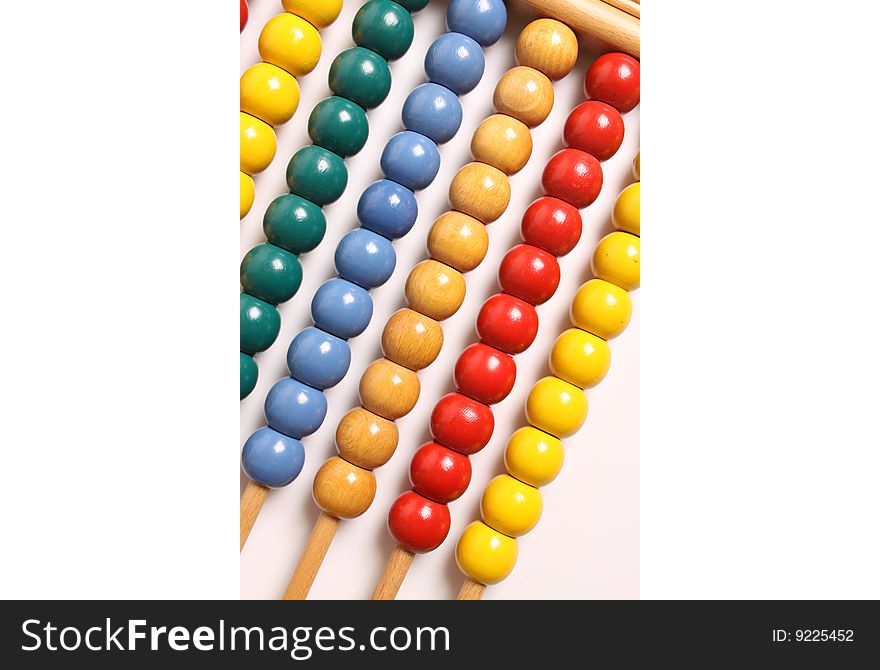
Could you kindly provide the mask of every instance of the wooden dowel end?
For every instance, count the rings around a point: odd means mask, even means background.
[[[264,503],[269,489],[250,480],[247,485],[240,499],[240,551],[244,546]]]
[[[565,23],[575,31],[601,40],[616,48],[640,58],[640,19],[616,8],[601,0],[522,0],[523,3],[532,7],[542,14]]]
[[[487,586],[485,585],[467,578],[463,584],[458,595],[457,600],[481,600]]]
[[[396,545],[389,558],[384,572],[377,585],[372,597],[373,600],[394,600],[406,575],[414,557],[413,553]]]
[[[284,600],[303,600],[307,597],[311,587],[334,537],[339,524],[339,519],[326,513],[322,512],[317,519],[307,544],[302,554],[285,593],[283,597]]]

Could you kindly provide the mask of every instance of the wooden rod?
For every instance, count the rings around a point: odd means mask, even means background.
[[[458,595],[457,600],[481,600],[487,586],[485,585],[467,578],[463,584]]]
[[[385,570],[376,587],[372,597],[373,600],[394,600],[406,575],[414,557],[413,553],[396,545],[388,560]]]
[[[268,488],[250,481],[247,485],[240,499],[240,551],[247,541],[248,537],[264,503],[269,490]]]
[[[563,22],[575,30],[599,39],[638,58],[640,57],[640,20],[600,0],[522,0],[525,4],[529,5],[545,15]]]
[[[637,18],[640,18],[640,5],[634,0],[603,0],[608,4],[613,6]]]
[[[283,600],[305,600],[308,594],[323,560],[334,537],[339,524],[339,519],[322,511],[318,518],[284,595]]]

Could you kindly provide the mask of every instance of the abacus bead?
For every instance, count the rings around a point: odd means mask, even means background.
[[[556,292],[560,279],[560,270],[558,262],[554,256],[539,248],[526,244],[521,244],[510,249],[500,263],[498,281],[504,292],[536,305],[544,303]]]
[[[640,241],[639,237],[625,232],[615,231],[602,238],[593,253],[591,265],[593,273],[596,277],[614,284],[628,291],[638,289],[640,282],[640,274],[639,259]]]
[[[302,279],[302,268],[296,256],[281,248],[268,243],[264,243],[253,248],[246,254],[240,265],[241,286],[246,292],[271,304],[278,304],[288,301],[299,289]]]
[[[359,227],[352,230],[340,240],[334,256],[337,273],[343,278],[367,289],[375,288],[385,283],[393,272],[396,262],[396,255],[390,241],[374,232]]]
[[[640,180],[640,151],[635,158],[633,162],[633,175],[636,180]]]
[[[454,369],[454,381],[460,393],[481,403],[489,405],[501,402],[510,392],[516,380],[516,366],[511,356],[481,343],[476,343],[467,347],[460,355]]]
[[[389,239],[395,239],[405,236],[413,226],[418,216],[418,205],[413,192],[397,183],[386,179],[382,179],[368,186],[362,193],[357,206],[357,216],[362,226]]]
[[[357,13],[352,23],[352,38],[357,45],[374,51],[390,62],[403,56],[412,44],[414,33],[412,17],[401,5],[390,0],[368,0]]]
[[[282,434],[268,427],[262,427],[250,436],[243,447],[241,458],[242,468],[250,479],[261,485],[272,488],[279,488],[290,484],[301,472],[305,458],[304,448],[300,440]]]
[[[410,467],[409,474],[414,491],[425,497],[440,503],[448,503],[460,497],[466,490],[471,478],[471,465],[468,457],[434,442],[428,442],[420,447],[413,456]]]
[[[520,121],[505,114],[495,114],[483,120],[474,133],[471,144],[471,152],[474,160],[493,166],[509,176],[518,172],[527,164],[532,152],[532,138],[528,127]]]
[[[603,339],[609,340],[622,333],[630,321],[632,310],[631,299],[626,290],[601,279],[592,279],[581,286],[572,301],[570,311],[570,319],[574,325]]]
[[[612,214],[612,223],[616,229],[638,236],[640,235],[640,182],[637,182],[625,188],[619,195],[614,207]]]
[[[255,386],[258,378],[258,367],[252,356],[251,356],[240,351],[240,399],[247,397],[251,392]]]
[[[449,32],[438,37],[430,47],[425,58],[424,69],[430,81],[448,88],[459,96],[467,94],[477,86],[481,79],[485,68],[485,57],[481,47],[471,37],[455,32]]]
[[[531,203],[524,213],[520,230],[522,238],[526,243],[544,250],[558,257],[566,255],[578,244],[582,231],[582,220],[579,210],[567,202],[548,196],[544,196]]]
[[[350,463],[335,455],[325,462],[316,474],[313,483],[313,496],[316,503],[323,511],[335,517],[349,519],[358,517],[370,507],[376,492],[376,477],[371,471]]]
[[[300,254],[313,250],[322,240],[326,231],[326,220],[321,208],[312,202],[296,194],[289,193],[276,197],[266,210],[263,220],[263,230],[270,242],[295,254]]]
[[[317,28],[325,28],[334,22],[338,16],[342,8],[343,0],[282,0],[282,5],[286,11],[301,17],[305,19]]]
[[[449,31],[461,33],[470,37],[484,47],[494,44],[501,36],[505,30],[507,19],[507,12],[503,0],[451,0],[447,12],[447,24]]]
[[[287,365],[292,377],[314,388],[322,390],[336,385],[343,379],[349,368],[351,360],[351,352],[347,342],[314,327],[306,327],[292,340],[287,353]]]
[[[555,377],[549,376],[541,379],[533,386],[527,398],[525,409],[527,420],[535,427],[559,438],[567,437],[578,431],[585,421],[587,413],[587,398],[580,388]]]
[[[276,340],[280,327],[280,315],[275,307],[246,293],[240,293],[240,351],[251,355],[265,350]]]
[[[423,369],[432,363],[439,354],[443,344],[443,331],[438,322],[431,318],[408,308],[403,308],[394,313],[389,319],[382,333],[382,348],[385,358],[414,371]]]
[[[462,272],[468,272],[479,266],[488,251],[488,236],[484,224],[470,216],[454,210],[446,212],[435,221],[428,234],[427,247],[431,257]]]
[[[440,155],[436,144],[430,139],[419,133],[408,131],[404,131],[392,137],[385,146],[380,161],[381,169],[387,178],[400,184],[413,191],[419,191],[430,185],[436,176],[440,166]]]
[[[428,4],[429,0],[398,0],[398,3],[410,12],[413,13],[420,11],[422,9]]]
[[[286,179],[290,191],[322,207],[336,201],[346,189],[348,175],[343,159],[331,151],[314,145],[310,145],[302,148],[295,153],[287,166]]]
[[[516,479],[507,474],[501,474],[490,481],[483,494],[481,501],[481,516],[486,525],[510,537],[519,537],[529,532],[539,522],[542,511],[542,501],[540,493],[537,488]]]
[[[419,86],[410,93],[403,106],[402,117],[405,129],[422,134],[438,144],[443,144],[451,140],[459,130],[463,116],[461,104],[457,96],[444,86],[429,82]]]
[[[240,171],[240,218],[244,218],[252,207],[255,194],[255,188],[253,180],[250,176]]]
[[[464,300],[466,288],[464,279],[459,271],[429,258],[415,266],[408,276],[405,286],[405,293],[409,306],[414,310],[441,322],[456,313]]]
[[[537,335],[539,323],[535,309],[530,303],[501,292],[489,298],[481,308],[476,321],[476,330],[483,343],[510,354],[516,354],[526,350],[532,343]]]
[[[507,445],[504,456],[505,466],[512,476],[535,487],[542,487],[553,481],[561,470],[564,459],[563,447],[559,439],[532,426],[527,426],[519,429],[512,435]]]
[[[502,76],[495,88],[493,99],[494,106],[497,112],[506,114],[519,120],[531,128],[538,126],[550,115],[554,102],[554,93],[552,82],[542,73],[532,68],[522,66],[518,66],[511,69]]]
[[[554,343],[549,360],[550,370],[554,375],[583,389],[590,388],[598,384],[606,375],[609,369],[611,360],[610,348],[604,339],[578,328],[570,328],[561,334]]]
[[[388,517],[388,530],[399,546],[413,553],[428,553],[443,543],[450,529],[450,517],[447,505],[428,499],[413,491],[407,491],[397,498],[392,505]]]
[[[436,404],[431,416],[430,425],[432,435],[437,442],[466,455],[477,453],[489,442],[494,429],[494,415],[489,407],[459,393],[449,393]]]
[[[576,35],[568,26],[556,20],[544,18],[533,21],[522,30],[517,40],[516,49],[516,60],[519,65],[531,67],[544,73],[552,80],[560,80],[570,73],[578,59],[578,44]]]
[[[264,410],[269,427],[285,435],[296,438],[301,438],[315,432],[322,424],[327,412],[327,400],[322,392],[291,377],[285,377],[274,384],[265,399]]]
[[[392,361],[383,358],[373,362],[364,372],[359,383],[359,393],[362,407],[384,418],[394,421],[409,413],[415,405],[419,397],[420,391],[419,379],[416,373]]]
[[[469,215],[486,224],[497,220],[505,211],[510,199],[510,186],[507,176],[498,169],[480,162],[472,162],[460,169],[453,179],[449,191],[449,200],[454,209]]]
[[[340,421],[337,427],[335,438],[338,451],[344,459],[354,464],[367,469],[374,469],[386,463],[394,453],[398,442],[398,430],[396,424],[361,407],[357,407],[348,412]]]
[[[240,32],[243,30],[247,23],[248,19],[248,9],[247,0],[240,0]]]
[[[285,123],[292,117],[298,106],[300,98],[299,86],[295,78],[289,73],[274,65],[267,63],[257,63],[244,72],[240,80],[240,110],[262,120],[272,126],[277,126]]]
[[[515,540],[489,527],[481,521],[474,521],[466,527],[456,546],[456,562],[460,570],[473,581],[487,585],[497,584],[508,576],[515,566],[517,555],[517,544]]]
[[[259,52],[262,60],[275,65],[295,76],[305,75],[313,70],[319,61],[321,53],[321,40],[317,30],[311,23],[300,17],[290,13],[285,12],[275,16],[266,23],[259,37],[258,44]]]
[[[240,112],[240,171],[252,176],[266,169],[274,157],[276,149],[276,141],[275,134],[271,126],[260,120],[244,112]]]
[[[391,88],[391,73],[387,62],[377,54],[361,47],[354,47],[340,53],[331,65],[328,78],[330,88],[333,94],[349,99],[367,110],[378,106],[385,100]]]
[[[343,339],[349,339],[363,333],[370,321],[373,309],[372,299],[366,290],[341,278],[332,278],[320,286],[316,292],[311,304],[312,319],[317,327]]]
[[[308,121],[308,133],[314,144],[329,150],[341,157],[348,157],[356,154],[362,149],[368,138],[369,128],[366,114],[362,108],[349,100],[336,96],[331,96],[318,103],[313,110]]]
[[[576,107],[569,115],[564,128],[564,140],[570,147],[583,151],[592,155],[600,161],[605,161],[614,155],[620,147],[624,138],[625,128],[623,120],[619,112],[613,107],[605,103],[593,100],[589,100]]]
[[[619,53],[607,53],[596,59],[587,70],[585,81],[585,90],[588,97],[610,104],[621,113],[626,113],[639,104],[640,92],[640,65],[638,61],[627,54]]]
[[[593,203],[600,193],[603,181],[602,170],[598,160],[593,156],[577,149],[567,148],[556,153],[546,165],[542,177],[542,186],[547,194],[565,201],[581,209]]]

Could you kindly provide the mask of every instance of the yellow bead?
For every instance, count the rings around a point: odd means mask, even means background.
[[[562,444],[559,439],[532,426],[528,426],[519,429],[512,435],[507,445],[504,456],[505,466],[512,476],[535,487],[542,487],[554,480],[562,468],[564,457]]]
[[[311,23],[300,17],[290,13],[285,12],[275,16],[266,23],[259,37],[258,48],[262,60],[277,66],[297,77],[307,74],[315,68],[321,56],[321,41],[318,31]]]
[[[383,358],[371,363],[364,372],[359,383],[359,393],[362,406],[371,412],[390,421],[395,421],[410,412],[418,400],[420,393],[420,383],[416,373],[392,361]]]
[[[510,537],[519,537],[529,532],[539,522],[542,511],[542,498],[537,488],[516,479],[507,474],[503,474],[494,478],[487,486],[481,500],[481,516],[486,525]]]
[[[488,251],[488,235],[484,224],[470,216],[456,211],[448,211],[439,217],[430,229],[427,242],[427,247],[431,257],[462,272],[468,272],[479,266]]]
[[[640,181],[640,151],[635,158],[633,162],[633,174],[635,179]]]
[[[335,455],[323,464],[316,474],[313,483],[313,496],[316,503],[322,510],[337,518],[354,518],[361,515],[370,507],[376,492],[376,479],[372,471],[358,467]]]
[[[485,224],[495,221],[505,212],[510,199],[510,187],[508,177],[495,167],[479,162],[472,162],[460,169],[453,179],[449,191],[449,199],[453,209],[473,217]]]
[[[515,565],[517,557],[517,545],[515,540],[489,527],[481,521],[475,521],[468,525],[462,534],[456,547],[456,561],[460,570],[474,581],[487,585],[496,584],[507,577]]]
[[[282,5],[286,11],[304,18],[317,28],[325,28],[334,22],[338,16],[343,6],[343,0],[282,0]]]
[[[614,226],[619,230],[638,236],[640,235],[640,183],[637,182],[625,188],[619,195],[612,213],[612,221]]]
[[[519,35],[516,47],[516,57],[518,65],[531,67],[540,71],[553,80],[560,80],[570,73],[578,59],[578,43],[576,35],[568,26],[556,20],[544,18],[534,21],[526,26]]]
[[[598,384],[606,375],[610,366],[611,358],[610,348],[605,340],[578,328],[571,328],[562,333],[555,342],[550,355],[550,369],[554,375],[581,388],[590,388]]]
[[[240,112],[240,170],[248,175],[254,175],[264,170],[273,160],[276,149],[276,138],[272,127],[260,120],[248,114]]]
[[[466,284],[460,272],[440,262],[430,259],[422,262],[415,266],[408,277],[405,286],[405,294],[410,308],[437,321],[442,321],[455,314],[463,302],[466,291]]]
[[[493,166],[508,175],[517,173],[528,163],[532,150],[532,138],[528,127],[520,121],[505,114],[495,114],[484,120],[477,128],[472,138],[471,151],[474,160]]]
[[[299,87],[295,77],[278,67],[269,63],[258,63],[246,70],[240,80],[240,110],[262,120],[274,127],[284,124],[292,117],[298,106],[300,98]]]
[[[636,290],[639,286],[640,278],[639,255],[640,241],[639,237],[625,232],[615,231],[605,236],[599,243],[594,251],[591,264],[593,273],[596,277],[612,283],[628,291]]]
[[[588,409],[586,396],[581,389],[556,377],[548,376],[540,380],[532,387],[526,402],[526,417],[530,424],[537,428],[560,438],[568,437],[578,431],[585,421]]]
[[[614,338],[624,330],[630,321],[632,312],[631,298],[625,290],[604,280],[592,279],[581,286],[572,301],[570,312],[570,319],[575,326],[607,340]]]
[[[253,204],[255,193],[255,188],[253,180],[250,176],[240,171],[240,219],[243,219],[249,212]]]

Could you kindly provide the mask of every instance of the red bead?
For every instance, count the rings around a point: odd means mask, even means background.
[[[491,438],[494,428],[494,417],[491,409],[484,404],[458,393],[450,393],[443,397],[436,405],[432,413],[430,423],[431,433],[435,441],[462,454],[473,454],[481,450]]]
[[[496,403],[504,399],[511,391],[516,379],[516,366],[511,356],[485,344],[475,343],[466,348],[459,357],[454,370],[454,379],[459,392],[473,399],[488,405]]]
[[[535,308],[528,302],[504,293],[499,293],[489,298],[483,305],[477,318],[476,329],[483,343],[507,353],[514,354],[524,351],[531,345],[537,334],[539,323]]]
[[[601,190],[603,179],[600,163],[595,157],[578,149],[566,148],[556,153],[546,165],[542,177],[542,185],[546,193],[563,200],[580,209],[586,207],[595,201]]]
[[[554,256],[536,247],[526,244],[521,244],[510,249],[502,260],[499,271],[499,284],[504,292],[536,305],[544,303],[556,292],[560,279],[560,270],[558,262]]]
[[[435,502],[424,497],[413,491],[408,491],[399,496],[392,505],[388,517],[388,530],[402,548],[415,553],[427,553],[439,546],[447,536],[450,528],[450,518],[448,507],[444,504]]]
[[[543,249],[556,256],[563,256],[570,252],[578,243],[582,230],[582,220],[579,210],[570,204],[557,198],[542,196],[531,204],[524,213],[521,225],[521,235],[526,243]]]
[[[248,19],[248,9],[247,0],[240,0],[240,32],[243,30],[247,23]]]
[[[410,467],[410,480],[416,492],[437,502],[448,503],[458,498],[467,490],[471,477],[471,468],[470,459],[465,455],[434,442],[428,442],[419,448],[414,455]]]
[[[602,55],[592,63],[587,71],[585,79],[585,90],[588,97],[610,104],[621,113],[629,112],[639,104],[640,94],[640,65],[637,60],[626,54],[614,52]]]
[[[624,138],[624,122],[619,112],[612,106],[596,100],[589,100],[576,107],[569,116],[564,129],[564,139],[568,145],[592,155],[601,161],[605,161],[614,155],[620,147]]]

